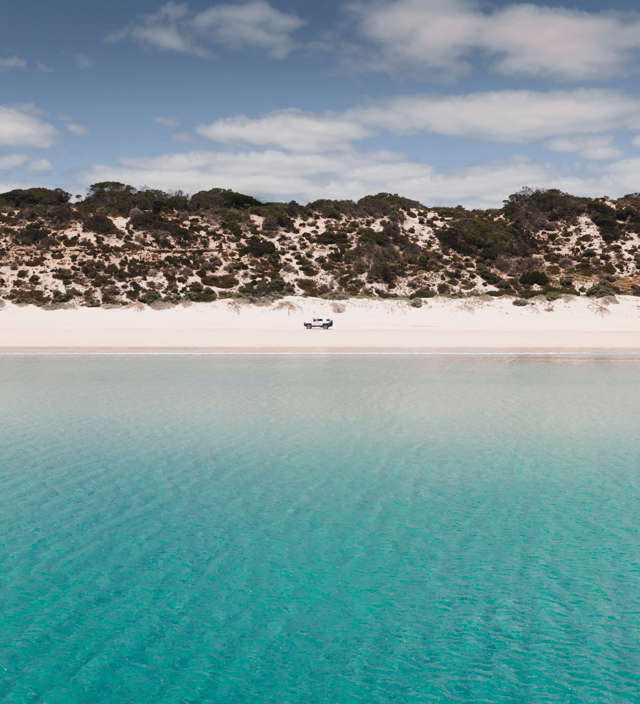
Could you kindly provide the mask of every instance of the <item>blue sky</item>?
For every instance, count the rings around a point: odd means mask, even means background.
[[[617,196],[640,190],[640,93],[637,82],[640,53],[640,15],[630,2],[579,1],[559,3],[475,2],[471,0],[387,0],[310,3],[299,0],[163,1],[24,0],[3,4],[0,37],[0,191],[32,185],[61,186],[77,194],[98,180],[120,180],[136,185],[191,192],[216,186],[230,187],[266,199],[306,201],[323,197],[354,198],[380,191],[396,192],[429,204],[499,205],[502,199],[522,186],[557,187],[579,194]]]

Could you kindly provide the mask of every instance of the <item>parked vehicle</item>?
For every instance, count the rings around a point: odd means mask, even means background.
[[[333,320],[328,318],[313,318],[311,322],[305,322],[304,325],[305,329],[321,328],[326,330],[333,327]]]

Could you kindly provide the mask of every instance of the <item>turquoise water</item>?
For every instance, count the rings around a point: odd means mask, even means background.
[[[21,704],[316,702],[639,702],[640,692],[640,362],[501,358],[376,357],[124,357],[0,357],[0,701]]]

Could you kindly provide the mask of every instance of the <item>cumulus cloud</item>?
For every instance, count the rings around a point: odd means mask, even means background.
[[[264,49],[275,58],[284,58],[296,47],[291,35],[303,26],[303,21],[295,15],[279,11],[263,0],[254,0],[241,5],[227,4],[213,6],[197,14],[193,19],[193,26],[204,36],[208,36],[216,43],[233,48],[256,47]]]
[[[280,11],[264,0],[251,0],[240,4],[217,4],[198,12],[192,12],[187,3],[170,1],[162,6],[157,12],[143,15],[126,27],[107,36],[108,41],[134,40],[148,47],[191,54],[202,57],[211,56],[213,46],[221,46],[232,49],[255,48],[264,50],[273,58],[285,58],[296,46],[293,35],[304,23],[297,15]]]
[[[347,111],[346,116],[399,134],[433,133],[456,137],[468,137],[504,142],[523,142],[561,135],[601,132],[614,129],[640,127],[640,100],[614,91],[591,89],[579,89],[566,91],[529,91],[523,90],[483,92],[462,95],[444,96],[417,95],[396,97],[371,106]]]
[[[640,49],[640,16],[636,13],[602,12],[587,12],[559,7],[545,7],[527,3],[513,4],[485,11],[474,0],[393,0],[392,2],[352,3],[349,8],[356,20],[359,33],[373,48],[367,59],[377,69],[391,71],[406,69],[432,71],[441,76],[459,75],[470,70],[474,54],[481,53],[490,61],[495,70],[507,75],[524,75],[570,81],[600,79],[628,71],[634,53]]]
[[[253,119],[243,116],[220,119],[197,128],[199,134],[216,141],[278,147],[291,151],[309,151],[342,148],[348,147],[352,141],[362,139],[372,135],[373,131],[355,118],[351,119],[343,116],[328,113],[324,114],[314,114],[292,109],[270,113],[262,117]]]
[[[389,151],[320,153],[294,153],[268,149],[261,151],[226,152],[212,151],[193,151],[181,154],[168,154],[146,159],[121,159],[116,166],[97,165],[80,175],[80,180],[86,184],[104,180],[115,180],[169,190],[182,189],[191,192],[221,185],[254,194],[265,199],[295,199],[304,202],[318,198],[358,198],[370,193],[385,191],[397,192],[426,203],[449,204],[463,203],[475,207],[495,206],[508,194],[527,184],[535,186],[563,185],[552,165],[541,165],[521,158],[447,171],[439,170],[429,165],[415,162],[398,153]]]
[[[16,147],[33,147],[46,148],[53,145],[56,135],[56,130],[53,125],[43,120],[33,105],[22,105],[20,106],[0,106],[0,145]]]
[[[6,71],[16,69],[23,69],[27,67],[27,62],[23,58],[16,56],[10,56],[6,57],[0,57],[0,71]]]
[[[255,118],[240,116],[220,119],[197,128],[200,135],[220,142],[248,144],[265,147],[276,147],[289,151],[301,151],[349,148],[352,142],[386,132],[398,135],[435,134],[508,143],[523,143],[561,137],[573,138],[620,129],[640,129],[640,100],[617,92],[593,89],[578,89],[562,91],[506,91],[484,92],[462,95],[426,95],[398,96],[365,106],[358,106],[341,113],[307,113],[297,110],[278,111]],[[568,142],[554,142],[550,148],[560,151],[574,151],[591,154],[588,158],[607,158],[606,152],[613,156],[613,145],[604,143],[609,138],[598,136],[569,149]]]
[[[593,136],[556,138],[546,143],[547,148],[551,151],[569,153],[578,153],[582,158],[590,160],[611,160],[616,159],[622,156],[622,152],[615,144],[613,135],[595,135]]]

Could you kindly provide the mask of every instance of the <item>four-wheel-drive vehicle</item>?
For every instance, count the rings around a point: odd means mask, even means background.
[[[317,328],[328,329],[333,327],[333,320],[326,318],[313,318],[311,322],[305,322],[303,326],[307,329]]]

